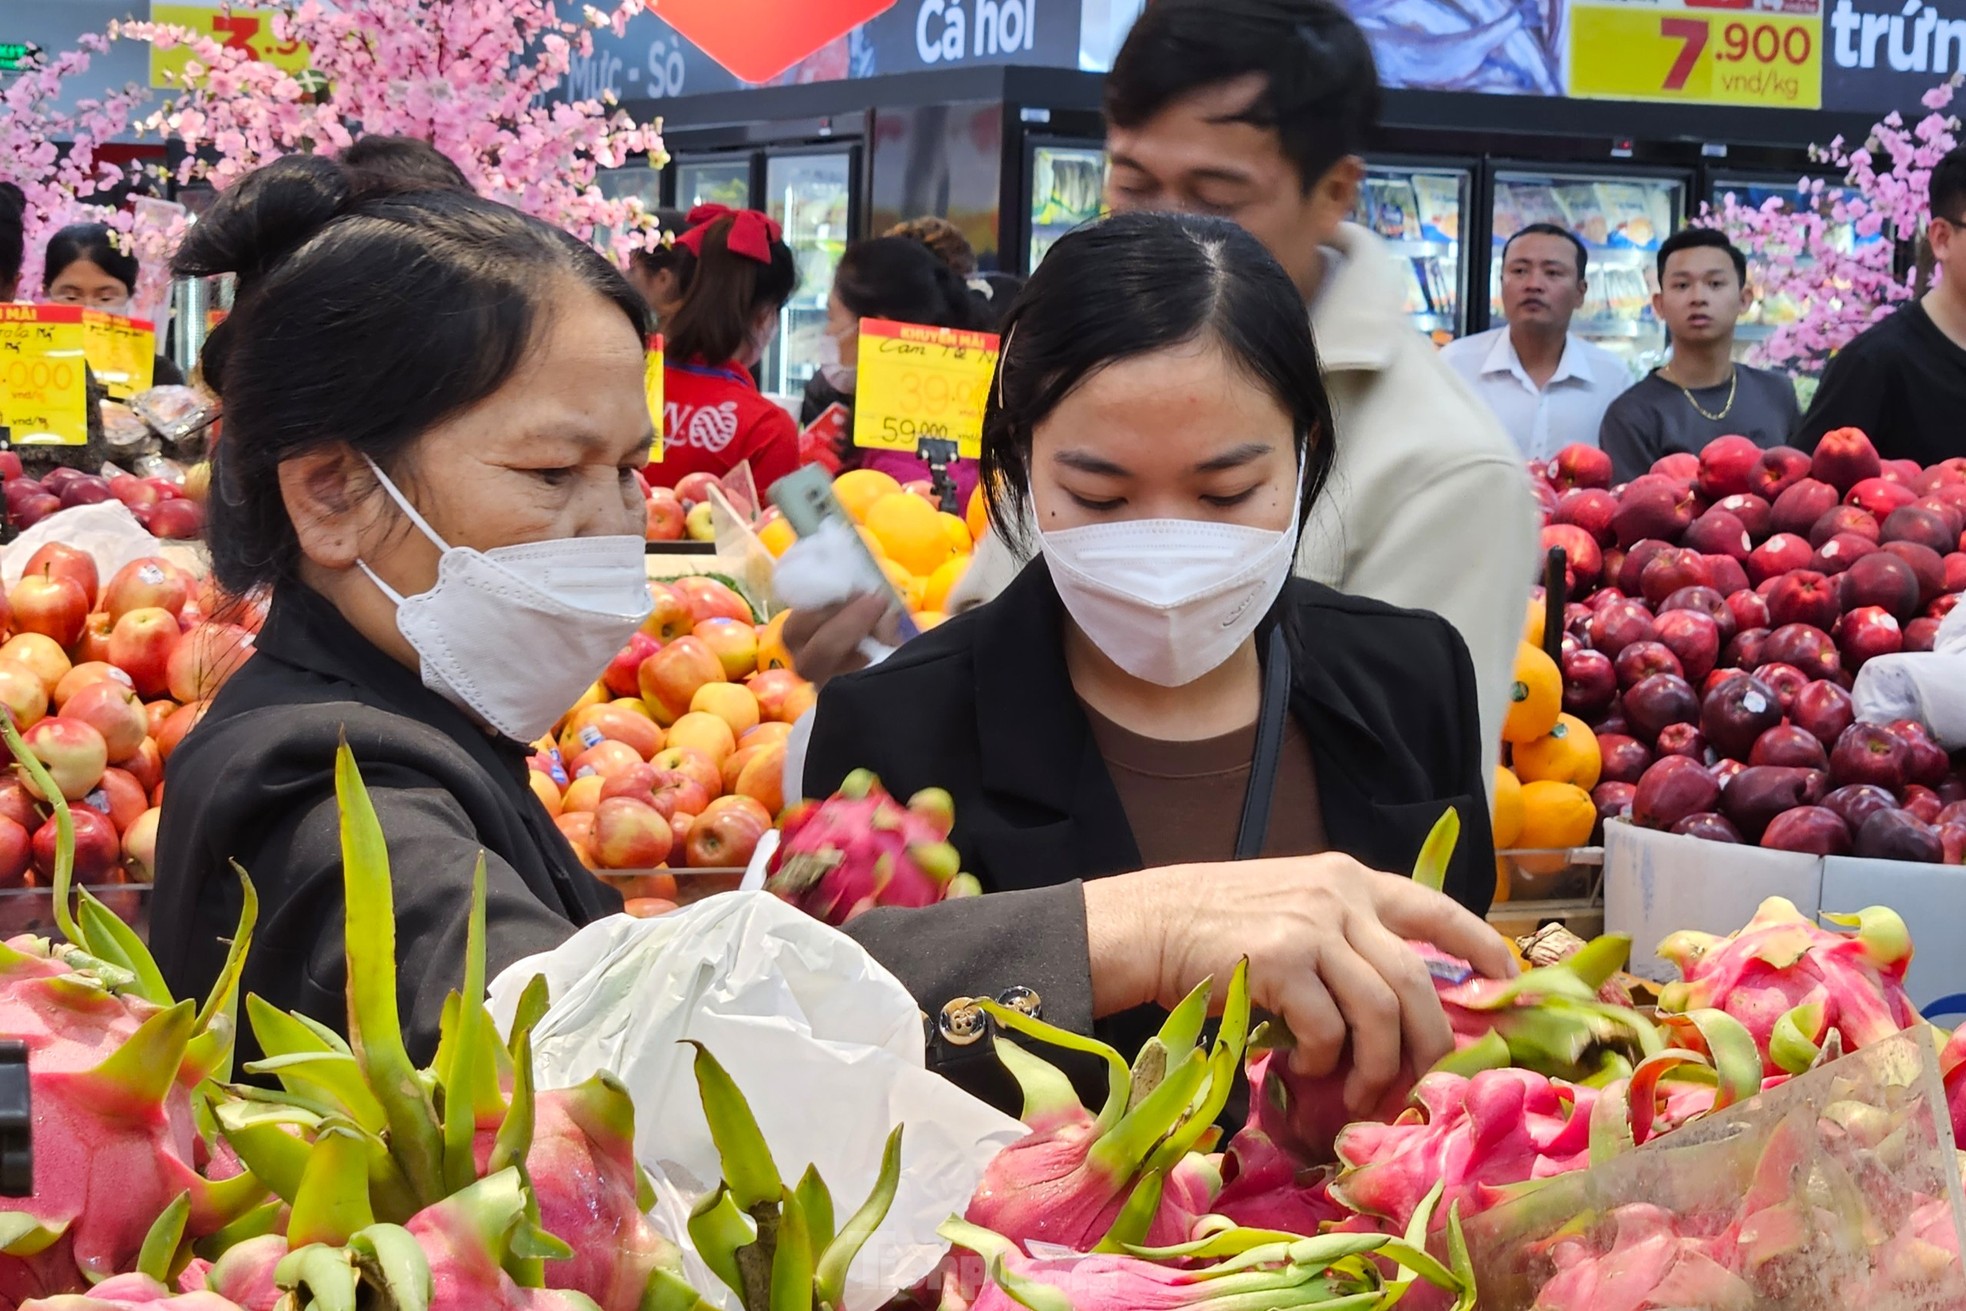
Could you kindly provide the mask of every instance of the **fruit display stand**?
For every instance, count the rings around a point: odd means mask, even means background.
[[[43,937],[59,936],[52,889],[47,887],[18,887],[0,890],[0,943],[23,933]],[[89,892],[111,909],[119,919],[133,928],[141,938],[148,942],[148,920],[153,889],[150,884],[116,884],[88,888]]]
[[[1595,845],[1553,851],[1516,849],[1498,852],[1496,895],[1488,916],[1489,923],[1505,936],[1516,940],[1554,922],[1587,940],[1604,932],[1605,914],[1603,887],[1604,849]]]
[[[655,581],[668,581],[693,575],[717,575],[734,583],[762,621],[771,618],[773,557],[723,494],[714,489],[709,493],[715,537],[708,541],[650,541],[647,546],[648,577]]]

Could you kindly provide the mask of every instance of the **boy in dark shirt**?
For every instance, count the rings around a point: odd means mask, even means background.
[[[1863,429],[1884,458],[1906,458],[1928,466],[1956,456],[1966,456],[1966,235],[1966,146],[1949,152],[1931,172],[1929,241],[1942,274],[1928,292],[1859,335],[1832,358],[1795,444],[1811,452],[1824,433],[1844,426]]]
[[[1735,364],[1731,358],[1737,321],[1749,302],[1745,255],[1717,229],[1687,228],[1664,241],[1657,257],[1660,291],[1654,295],[1654,310],[1670,329],[1670,360],[1613,401],[1602,422],[1601,445],[1614,462],[1614,477],[1622,483],[1647,472],[1660,457],[1677,452],[1697,453],[1715,437],[1743,434],[1764,448],[1786,443],[1801,417],[1791,381],[1782,374]]]

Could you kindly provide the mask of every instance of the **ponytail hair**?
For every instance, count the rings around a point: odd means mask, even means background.
[[[678,360],[700,359],[718,365],[736,358],[751,336],[756,319],[767,310],[775,312],[790,299],[797,287],[797,269],[793,253],[772,226],[764,234],[764,261],[730,247],[738,223],[753,224],[743,212],[725,213],[677,239],[678,256],[673,266],[682,286],[682,303],[663,326],[667,357]]]
[[[834,289],[844,307],[858,317],[883,319],[926,326],[969,330],[987,327],[967,282],[929,248],[913,238],[891,236],[857,242],[846,250],[837,269]]]

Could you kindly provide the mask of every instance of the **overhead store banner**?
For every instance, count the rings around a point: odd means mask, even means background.
[[[1921,96],[1951,75],[1966,72],[1966,0],[1941,0],[1920,4],[1897,0],[1827,0],[1823,104],[1830,109],[1917,111]]]
[[[1817,0],[1782,0],[1780,13],[1747,8],[1747,0],[1720,5],[1695,3],[1609,4],[1579,0],[1570,7],[1570,72],[1568,92],[1572,97],[1749,106],[1779,109],[1814,109],[1822,106],[1822,24]]]

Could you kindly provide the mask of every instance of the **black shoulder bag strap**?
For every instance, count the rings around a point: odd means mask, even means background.
[[[1291,687],[1291,663],[1283,625],[1280,621],[1271,631],[1262,673],[1263,685],[1252,766],[1234,853],[1235,860],[1258,859],[1266,844]]]

